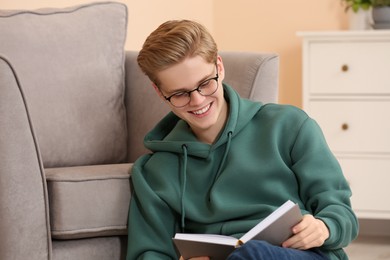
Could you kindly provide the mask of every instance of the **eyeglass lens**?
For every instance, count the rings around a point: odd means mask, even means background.
[[[209,79],[205,81],[195,89],[191,91],[177,93],[173,95],[168,98],[172,105],[176,107],[182,107],[186,105],[190,102],[191,98],[191,93],[195,91],[204,96],[208,96],[214,94],[218,88],[218,75],[217,77]]]

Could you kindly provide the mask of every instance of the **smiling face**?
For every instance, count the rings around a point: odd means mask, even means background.
[[[224,100],[222,83],[225,73],[221,57],[217,58],[217,66],[213,63],[209,63],[199,56],[187,58],[181,62],[161,71],[156,74],[160,84],[155,88],[160,97],[169,105],[173,113],[188,123],[194,133],[200,141],[208,143],[213,143],[226,122],[228,111],[228,106],[225,98]],[[193,91],[190,95],[191,99],[189,103],[182,107],[176,107],[164,98],[183,91],[192,91],[202,84],[205,80],[216,77],[217,73],[219,77],[218,82],[218,88],[215,93],[209,96],[203,96],[197,91]]]

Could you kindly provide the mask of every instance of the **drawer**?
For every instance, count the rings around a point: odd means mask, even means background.
[[[386,214],[389,215],[390,211],[390,202],[389,204],[390,192],[389,186],[390,182],[390,158],[379,158],[375,159],[371,158],[358,158],[338,158],[345,176],[349,183],[353,193],[351,200],[353,209],[357,211],[358,215],[362,216],[363,214],[368,215],[368,214],[379,217]]]
[[[327,100],[323,101],[317,100],[310,100],[307,107],[309,115],[318,122],[322,129],[330,147],[334,152],[343,153],[390,153],[390,122],[389,118],[390,108],[390,100],[361,101],[345,100]]]
[[[378,94],[385,93],[390,94],[390,42],[365,42],[343,42],[311,43],[309,47],[308,66],[308,74],[309,92],[313,94]]]

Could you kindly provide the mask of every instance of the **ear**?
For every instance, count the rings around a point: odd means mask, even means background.
[[[225,76],[225,71],[223,63],[222,57],[218,55],[217,58],[217,66],[219,78],[221,82],[222,82]]]
[[[164,97],[159,88],[153,81],[152,84],[152,85],[156,92],[163,101],[166,101],[165,97]]]

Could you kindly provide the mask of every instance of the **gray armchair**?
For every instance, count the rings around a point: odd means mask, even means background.
[[[127,21],[127,7],[121,3],[106,2],[61,9],[46,9],[31,11],[0,11],[0,259],[73,259],[93,260],[106,259],[125,259],[128,209],[131,193],[129,181],[131,163],[139,156],[147,151],[143,147],[143,136],[169,110],[156,95],[149,81],[140,71],[136,62],[137,52],[124,50]],[[236,88],[242,96],[264,102],[277,102],[278,57],[274,54],[239,52],[221,52],[227,72],[225,82]]]

